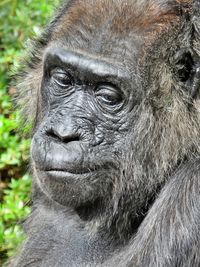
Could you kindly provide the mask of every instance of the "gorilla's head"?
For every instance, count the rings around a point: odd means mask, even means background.
[[[181,163],[199,151],[198,143],[200,130],[198,90],[199,86],[199,47],[198,24],[195,13],[190,11],[190,4],[186,1],[126,1],[88,1],[70,1],[61,10],[38,44],[39,49],[34,57],[35,63],[25,82],[29,87],[29,101],[27,105],[31,117],[36,117],[36,122],[31,151],[33,167],[36,183],[47,197],[65,206],[74,208],[85,207],[94,207],[99,215],[99,205],[103,211],[119,216],[126,211],[134,217],[144,213],[164,183]]]

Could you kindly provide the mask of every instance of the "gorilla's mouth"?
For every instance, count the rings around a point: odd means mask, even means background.
[[[61,168],[48,168],[42,169],[36,168],[37,171],[45,173],[49,176],[56,178],[64,178],[70,176],[90,175],[95,173],[97,172],[99,168],[92,167],[94,168],[88,167],[77,167],[69,166],[71,167]]]

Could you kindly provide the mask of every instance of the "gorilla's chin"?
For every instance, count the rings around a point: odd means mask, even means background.
[[[70,207],[77,207],[85,204],[83,203],[94,202],[98,198],[103,197],[106,191],[111,193],[111,188],[109,179],[105,177],[105,173],[100,171],[92,171],[85,173],[73,173],[66,171],[60,171],[56,170],[46,171],[36,169],[35,172],[36,181],[39,186],[46,196],[62,205]],[[102,191],[102,183],[104,183],[104,191]]]

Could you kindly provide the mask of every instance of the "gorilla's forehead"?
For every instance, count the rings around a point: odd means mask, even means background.
[[[75,1],[70,1],[68,8],[63,13],[57,22],[56,31],[52,36],[52,40],[56,40],[59,38],[65,38],[71,46],[92,51],[106,54],[107,53],[113,52],[114,56],[119,55],[123,56],[123,51],[130,51],[131,54],[141,48],[142,39],[144,43],[150,40],[154,40],[156,35],[166,30],[179,21],[180,11],[180,6],[187,8],[191,1],[181,0],[174,1],[160,0],[151,0],[147,1],[141,0],[108,0],[92,0],[79,0]]]

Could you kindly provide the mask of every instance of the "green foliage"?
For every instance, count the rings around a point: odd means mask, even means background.
[[[3,202],[0,206],[0,251],[2,255],[6,252],[8,256],[12,256],[15,251],[17,246],[22,242],[23,238],[23,233],[21,227],[18,223],[28,215],[30,209],[27,205],[30,195],[30,189],[31,181],[29,176],[26,175],[19,180],[13,179],[12,178],[10,183],[8,184],[8,188],[4,190],[4,195]]]
[[[19,222],[28,214],[29,208],[26,204],[29,198],[30,186],[30,176],[23,176],[24,171],[27,167],[29,154],[29,145],[30,141],[21,137],[18,131],[20,118],[19,117],[19,112],[15,111],[11,101],[12,97],[16,92],[16,88],[10,85],[10,75],[13,68],[17,69],[19,58],[24,54],[24,47],[22,46],[28,38],[36,36],[41,30],[41,27],[46,23],[47,18],[51,16],[54,6],[58,4],[58,0],[0,0],[0,267],[3,261],[1,259],[13,254],[16,248],[21,242],[23,235]]]
[[[9,169],[11,165],[12,167],[12,172],[10,168],[10,173],[12,176],[15,175],[15,171],[21,167],[28,157],[27,154],[29,146],[29,140],[21,139],[19,135],[15,133],[15,129],[16,130],[18,126],[16,118],[18,113],[17,112],[13,114],[10,114],[9,118],[8,118],[4,115],[0,115],[0,137],[1,135],[0,142],[0,170],[7,169]]]

